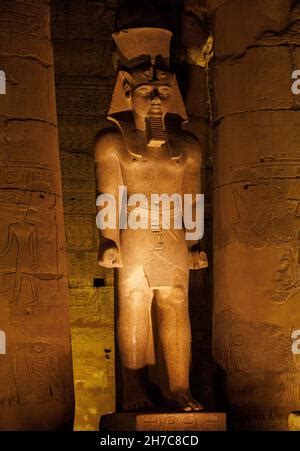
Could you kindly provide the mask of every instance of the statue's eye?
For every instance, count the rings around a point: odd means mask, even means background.
[[[150,87],[146,86],[142,86],[138,88],[137,88],[136,92],[138,92],[136,93],[142,96],[149,96],[151,94],[152,90]]]
[[[159,91],[160,95],[164,96],[165,97],[170,96],[171,92],[171,91],[170,87],[166,86],[163,86],[159,88]]]

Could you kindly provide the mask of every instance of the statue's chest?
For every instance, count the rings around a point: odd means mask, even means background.
[[[168,147],[155,149],[147,148],[139,155],[134,154],[125,148],[120,157],[120,164],[124,183],[130,191],[146,192],[169,193],[177,192],[181,188],[184,165],[184,159],[182,155],[175,155]]]

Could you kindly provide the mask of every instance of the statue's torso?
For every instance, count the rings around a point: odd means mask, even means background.
[[[170,136],[167,143],[158,148],[147,147],[144,137],[137,131],[124,137],[124,145],[119,148],[117,154],[121,170],[122,180],[128,191],[128,195],[139,193],[144,194],[150,200],[151,194],[166,194],[170,196],[176,193],[182,195],[182,187],[184,170],[186,165],[186,157],[184,147],[184,140],[179,136]],[[159,230],[147,229],[132,230],[129,228],[121,231],[120,236],[121,252],[123,260],[123,268],[120,273],[130,274],[133,269],[142,267],[151,287],[155,288],[178,285],[182,285],[183,281],[187,279],[188,269],[188,263],[187,246],[184,229],[179,230],[174,229],[173,212],[171,216],[169,229],[164,229],[160,226]],[[169,208],[174,208],[172,203]],[[121,277],[128,277],[121,274]],[[177,214],[181,212],[177,210]]]

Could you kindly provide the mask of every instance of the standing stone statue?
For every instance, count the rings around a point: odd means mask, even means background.
[[[173,227],[166,229],[160,225],[140,229],[124,228],[118,225],[101,231],[99,265],[108,268],[118,268],[118,310],[117,333],[122,370],[123,410],[142,410],[153,406],[148,394],[146,380],[147,367],[158,365],[160,377],[159,384],[161,393],[167,405],[181,411],[203,410],[203,406],[192,398],[189,386],[189,376],[191,337],[188,302],[189,269],[199,269],[207,266],[206,254],[200,250],[198,240],[186,240],[185,227],[180,229]],[[119,199],[119,187],[126,187],[128,196],[142,192],[147,200],[153,193],[170,195],[201,194],[200,183],[201,151],[195,136],[181,129],[181,123],[187,120],[184,104],[174,74],[170,71],[169,53],[171,32],[163,29],[149,28],[135,28],[121,31],[113,35],[119,54],[119,70],[108,117],[116,124],[115,128],[105,130],[98,136],[95,153],[97,184],[98,193],[107,193]],[[178,218],[178,209],[170,208],[173,226]],[[148,212],[147,207],[140,205],[140,219]],[[122,206],[117,204],[118,218]],[[180,211],[180,221],[185,221]],[[127,214],[132,208],[128,204]],[[167,377],[163,377],[163,367]]]

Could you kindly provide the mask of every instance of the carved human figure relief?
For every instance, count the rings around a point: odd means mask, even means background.
[[[15,377],[18,389],[19,400],[21,404],[28,404],[41,403],[53,398],[58,402],[63,403],[69,395],[68,391],[68,387],[64,379],[63,374],[65,367],[66,355],[63,345],[49,344],[42,342],[35,342],[33,343],[25,343],[17,344],[15,354]],[[25,385],[21,381],[25,379],[31,382]],[[34,395],[31,387],[35,387]]]
[[[167,210],[159,201],[156,210],[158,222],[139,228],[122,227],[120,222],[114,227],[101,230],[99,265],[108,268],[118,268],[118,311],[117,326],[118,344],[122,369],[123,410],[140,410],[153,407],[153,402],[148,393],[148,367],[155,365],[158,369],[158,385],[165,405],[182,411],[202,410],[203,406],[192,397],[189,386],[189,371],[191,347],[191,335],[188,302],[189,269],[199,269],[207,266],[206,254],[200,249],[199,240],[186,240],[187,227],[183,213],[172,204],[168,211],[171,218],[170,227],[164,227],[163,215]],[[154,194],[172,196],[176,193],[182,197],[186,194],[197,195],[201,193],[200,169],[201,165],[201,151],[197,140],[192,134],[182,130],[182,123],[188,120],[175,75],[170,68],[169,48],[172,34],[168,30],[151,28],[138,28],[121,31],[113,35],[119,54],[119,70],[108,116],[115,126],[98,134],[95,152],[95,158],[98,194],[107,194],[118,200],[119,187],[126,187],[129,196],[143,193],[145,202],[139,205],[138,216],[142,223],[147,216],[149,205],[146,201]],[[121,218],[124,207],[131,215],[133,206],[116,202],[117,218]],[[176,222],[184,226],[180,228],[173,226]],[[162,367],[161,362],[165,362],[165,374]],[[105,207],[98,204],[98,211]],[[196,209],[196,203],[192,203],[192,208]]]

